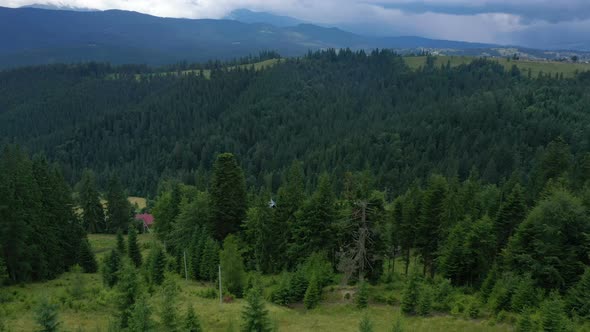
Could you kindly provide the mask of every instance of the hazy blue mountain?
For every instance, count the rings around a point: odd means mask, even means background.
[[[167,64],[182,61],[206,61],[212,59],[231,59],[249,55],[255,55],[264,50],[274,50],[285,56],[295,56],[304,54],[309,50],[332,48],[368,49],[379,48],[394,48],[406,51],[413,51],[422,49],[441,50],[448,54],[499,55],[494,45],[429,39],[417,37],[377,37],[363,36],[334,28],[328,28],[310,24],[299,24],[292,26],[276,26],[267,22],[257,23],[246,23],[235,20],[161,18],[135,12],[117,10],[99,11],[46,10],[35,8],[20,8],[16,9],[0,7],[0,67],[66,62],[103,61],[117,64],[128,63],[143,63],[151,65]],[[288,20],[282,20],[286,25]]]
[[[276,15],[271,13],[265,12],[259,12],[253,11],[246,9],[236,9],[229,14],[224,17],[224,19],[240,21],[246,23],[265,23],[273,25],[279,27],[284,27],[295,26],[306,22],[297,19],[292,17]]]
[[[97,9],[71,6],[67,5],[63,5],[43,4],[29,4],[31,5],[26,5],[19,8],[33,8],[51,10],[60,10],[79,11],[100,11]]]

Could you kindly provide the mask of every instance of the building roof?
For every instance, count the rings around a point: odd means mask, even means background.
[[[144,213],[142,214],[137,214],[135,217],[136,220],[142,220],[147,226],[151,226],[154,222],[154,217],[152,214]]]

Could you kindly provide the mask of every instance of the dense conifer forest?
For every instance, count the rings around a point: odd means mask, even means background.
[[[359,311],[377,304],[395,305],[404,316],[452,315],[472,319],[492,317],[521,331],[570,331],[588,328],[590,301],[590,74],[582,73],[571,79],[541,75],[533,78],[513,67],[509,72],[493,61],[481,59],[456,67],[434,65],[432,59],[420,70],[409,70],[403,58],[389,51],[360,52],[326,51],[283,61],[263,70],[209,63],[188,74],[148,74],[147,67],[114,67],[104,64],[34,67],[0,72],[0,138],[5,146],[0,155],[0,282],[7,284],[50,280],[69,270],[101,274],[104,288],[114,291],[116,319],[108,330],[149,331],[199,331],[202,317],[189,306],[183,318],[178,313],[178,276],[208,285],[217,282],[220,265],[224,301],[246,298],[241,327],[246,331],[270,331],[276,329],[265,308],[268,303],[311,311],[317,308],[335,287],[354,287],[348,298]],[[147,211],[155,215],[154,242],[140,247],[137,237],[145,228],[132,218],[133,209],[126,199],[126,193],[150,195]],[[117,234],[117,244],[97,262],[87,234]],[[38,305],[39,317],[50,317],[58,310],[44,301]],[[163,298],[155,321],[149,303],[155,291]],[[372,331],[372,320],[365,315],[358,329]],[[399,298],[387,297],[389,291],[398,289]],[[10,296],[2,296],[0,302],[11,304]],[[210,78],[198,73],[200,69],[210,71]],[[404,324],[391,321],[396,332]],[[40,325],[53,322],[39,318]]]

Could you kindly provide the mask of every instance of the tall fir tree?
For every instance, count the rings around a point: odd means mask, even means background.
[[[107,231],[110,233],[115,233],[119,231],[123,231],[128,229],[132,218],[132,208],[125,194],[119,179],[113,175],[109,180],[107,194],[106,193],[107,209],[106,217],[107,223]]]
[[[176,312],[177,308],[176,308],[178,293],[178,286],[173,278],[175,278],[171,275],[167,275],[164,282],[162,286],[162,306],[160,311],[160,315],[161,321],[167,331],[173,332],[178,330],[178,318]]]
[[[262,292],[258,287],[254,287],[250,289],[246,298],[247,302],[246,306],[242,314],[243,322],[242,331],[247,332],[255,331],[260,332],[268,332],[272,331],[268,316],[268,312],[265,308]]]
[[[117,243],[116,248],[122,256],[126,255],[127,252],[125,242],[122,231],[121,229],[117,230],[116,239]]]
[[[213,173],[210,187],[211,199],[211,211],[212,225],[214,225],[214,234],[217,240],[223,240],[228,234],[238,232],[241,224],[245,219],[246,215],[247,201],[246,188],[244,175],[234,155],[230,153],[224,153],[218,155],[213,166]]]
[[[89,170],[84,170],[81,181],[78,185],[79,205],[82,210],[82,220],[87,232],[90,233],[102,233],[106,231],[105,217],[103,208],[96,185],[96,181],[94,173]]]
[[[578,316],[586,319],[590,318],[590,267],[586,267],[585,271],[580,280],[571,288],[569,290],[565,299],[567,311]]]
[[[166,255],[163,249],[159,246],[151,250],[155,250],[151,263],[150,270],[150,278],[151,282],[155,285],[160,285],[164,282],[166,267]]]
[[[137,272],[133,266],[125,262],[118,275],[119,279],[116,288],[118,293],[117,306],[121,328],[127,328],[129,325],[129,321],[132,314],[132,309],[136,302],[137,298],[140,294],[139,284],[136,276]]]
[[[102,266],[103,283],[108,287],[114,287],[119,280],[119,272],[122,266],[122,260],[120,255],[118,251],[112,249],[111,253],[104,257],[104,260]]]
[[[80,243],[79,254],[79,258],[78,263],[85,273],[95,273],[98,269],[98,265],[93,251],[92,250],[90,243],[87,239],[83,239]]]
[[[135,266],[138,267],[142,265],[142,258],[141,253],[137,239],[137,231],[135,227],[131,226],[130,225],[128,233],[128,238],[127,242],[128,244],[127,252],[130,259]]]
[[[447,193],[447,183],[446,179],[439,175],[434,175],[430,178],[428,187],[425,192],[422,204],[422,208],[417,231],[418,237],[417,241],[418,247],[418,251],[424,263],[424,273],[429,272],[432,277],[436,273],[435,264],[439,247],[443,240],[443,235],[446,230],[443,229],[444,204]]]
[[[508,242],[508,240],[513,234],[519,224],[523,221],[526,216],[526,207],[523,189],[519,184],[516,184],[501,205],[495,220],[494,229],[497,241],[497,251],[499,251],[505,247]]]
[[[145,295],[141,295],[143,296],[139,296],[133,307],[129,323],[129,332],[150,332],[155,330],[153,321],[151,317],[152,314],[151,309],[148,303]]]

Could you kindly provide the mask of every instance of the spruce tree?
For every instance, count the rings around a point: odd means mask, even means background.
[[[265,308],[262,292],[258,287],[254,287],[249,290],[246,298],[247,302],[246,306],[242,314],[243,322],[242,331],[246,332],[250,332],[254,331],[259,332],[269,332],[272,330],[270,324],[268,316],[268,312]]]
[[[420,290],[419,279],[417,275],[413,273],[409,278],[404,289],[402,296],[401,305],[401,309],[403,313],[408,314],[415,314],[417,310],[418,305],[420,296]]]
[[[317,277],[313,276],[310,281],[304,296],[304,304],[306,309],[312,309],[316,307],[319,303],[321,299],[321,290],[319,282]]]
[[[359,324],[359,332],[372,332],[374,331],[373,326],[373,324],[367,315],[364,315]]]
[[[558,293],[553,293],[549,296],[541,306],[540,314],[541,316],[541,326],[543,331],[554,332],[566,331],[566,328],[569,323],[566,316],[564,312],[563,303]]]
[[[202,332],[203,330],[201,326],[200,322],[192,306],[188,306],[186,314],[184,321],[183,327],[183,331],[190,332]]]
[[[516,184],[505,200],[501,205],[495,220],[494,228],[496,235],[496,241],[497,239],[496,247],[498,252],[505,247],[508,242],[509,237],[513,234],[517,227],[524,219],[526,215],[526,208],[523,188],[518,184]]]
[[[107,224],[108,232],[113,233],[117,232],[119,230],[123,230],[128,229],[132,216],[132,208],[125,194],[118,178],[114,175],[109,179],[108,189],[106,197],[107,203]]]
[[[162,286],[162,306],[160,315],[162,324],[163,324],[167,331],[171,331],[172,332],[177,331],[178,325],[177,323],[176,306],[178,291],[178,286],[174,280],[172,275],[167,275],[165,280]]]
[[[166,255],[163,249],[159,247],[154,248],[155,252],[153,256],[153,260],[151,263],[151,269],[150,274],[151,282],[155,285],[161,285],[164,280],[166,268]]]
[[[140,249],[137,240],[137,232],[135,228],[136,227],[131,226],[129,227],[128,236],[128,241],[127,239],[128,247],[128,254],[130,259],[136,267],[137,267],[141,266],[142,262],[142,258]]]
[[[424,262],[424,272],[430,271],[431,278],[435,273],[435,264],[440,244],[443,240],[444,229],[443,220],[445,210],[444,205],[447,194],[447,182],[445,178],[439,175],[434,175],[430,178],[428,187],[425,192],[422,204],[421,213],[417,228],[417,245],[419,253]]]
[[[148,303],[145,295],[141,295],[137,300],[133,307],[129,323],[129,332],[149,332],[154,331],[154,324],[151,317],[151,310]]]
[[[224,153],[218,155],[213,166],[213,172],[210,189],[211,197],[211,219],[214,226],[216,240],[222,240],[229,234],[239,231],[241,223],[245,220],[247,204],[246,189],[244,175],[234,155],[230,153]]]
[[[132,309],[140,292],[138,281],[136,276],[137,272],[133,266],[127,263],[125,263],[119,273],[119,280],[116,288],[118,292],[117,307],[119,314],[120,324],[121,328],[125,328],[129,326],[129,320],[132,313]]]
[[[419,296],[418,300],[417,313],[422,316],[427,316],[431,313],[432,307],[433,297],[433,293],[432,289],[429,285],[423,284],[420,290]]]
[[[126,253],[127,252],[126,249],[125,241],[123,237],[123,234],[120,228],[117,230],[116,239],[117,243],[116,244],[116,248],[123,257]]]
[[[98,267],[94,253],[87,238],[85,238],[80,242],[79,255],[79,264],[82,268],[85,273],[94,273],[98,271]]]
[[[201,279],[208,281],[212,281],[216,280],[218,272],[219,258],[219,245],[213,238],[207,237],[204,244],[200,267],[200,273]]]
[[[532,279],[529,274],[520,280],[512,296],[511,301],[511,310],[518,312],[523,312],[527,308],[535,308],[538,304],[538,292]]]
[[[102,233],[106,231],[105,218],[103,207],[100,201],[99,194],[96,185],[95,176],[93,172],[89,170],[85,170],[82,176],[82,178],[78,186],[79,190],[79,204],[83,212],[82,217],[83,224],[84,224],[88,233]]]
[[[223,250],[220,251],[220,262],[222,270],[222,280],[224,288],[232,294],[241,297],[244,286],[245,272],[243,260],[238,248],[237,238],[230,234],[223,242]]]
[[[566,299],[566,306],[569,312],[578,316],[586,319],[590,318],[590,269],[588,266],[581,278],[573,287],[569,289]]]
[[[103,283],[108,287],[113,287],[119,280],[118,273],[121,268],[122,264],[121,258],[118,251],[112,249],[111,253],[105,256],[102,269],[103,279]]]
[[[368,304],[368,288],[367,283],[363,281],[364,282],[360,282],[358,288],[356,296],[356,304],[357,308],[362,309],[363,309],[367,308]]]
[[[43,298],[35,310],[35,319],[36,323],[40,326],[39,332],[53,332],[58,331],[59,327],[61,323],[58,318],[58,306],[50,303],[46,298]]]
[[[531,332],[536,331],[535,325],[533,320],[531,316],[531,310],[529,309],[525,309],[519,316],[516,325],[516,331],[519,332]]]

